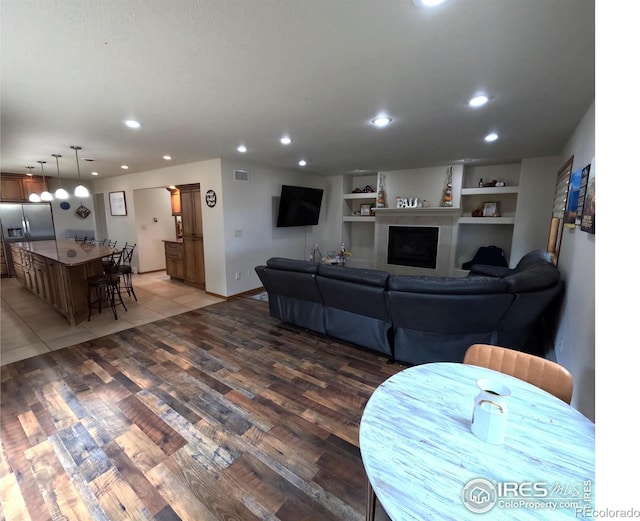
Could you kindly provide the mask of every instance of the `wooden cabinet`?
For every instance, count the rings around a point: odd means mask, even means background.
[[[184,280],[185,276],[184,251],[184,247],[182,243],[164,241],[165,250],[166,270],[169,277]]]
[[[201,285],[204,287],[205,276],[203,243],[202,238],[192,237],[187,237],[183,237],[184,251],[184,280],[195,285]]]
[[[202,217],[200,191],[199,183],[194,185],[181,185],[178,187],[180,192],[180,202],[182,215],[183,231],[184,235],[202,236]]]
[[[202,217],[200,184],[190,184],[188,185],[179,185],[181,209],[182,213],[183,240],[184,254],[184,281],[195,286],[205,288],[205,274]]]
[[[180,190],[176,188],[170,190],[170,196],[172,216],[181,216],[181,209]]]
[[[40,177],[15,174],[2,174],[0,178],[0,200],[8,202],[28,202],[29,195],[32,193],[40,194],[45,188],[48,189],[46,177],[44,183],[41,175]]]

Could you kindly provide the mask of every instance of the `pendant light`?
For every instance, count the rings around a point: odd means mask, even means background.
[[[78,184],[74,190],[74,195],[81,198],[88,197],[89,193],[88,189],[81,184],[80,175],[79,163],[78,156],[78,151],[83,148],[79,146],[71,146],[70,148],[75,150],[78,178]]]
[[[36,193],[31,193],[29,196],[28,200],[31,202],[39,202],[41,201],[40,196]],[[26,175],[30,176],[33,176],[32,169],[35,167],[31,166],[26,166],[27,169],[29,169],[29,173]]]
[[[42,172],[43,187],[45,187],[45,189],[41,192],[40,197],[41,201],[49,202],[53,200],[53,196],[50,192],[46,190],[46,182],[44,174],[44,166],[42,165],[46,164],[46,161],[36,161],[40,164]]]
[[[59,186],[55,193],[55,198],[57,199],[64,200],[68,199],[69,195],[67,191],[63,187],[62,189],[59,167],[59,158],[62,156],[59,154],[52,154],[52,156],[56,158],[56,162],[58,177]]]

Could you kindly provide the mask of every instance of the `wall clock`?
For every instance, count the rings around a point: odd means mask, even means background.
[[[209,189],[206,193],[205,197],[206,203],[209,207],[213,207],[216,205],[217,201],[217,197],[215,191]]]

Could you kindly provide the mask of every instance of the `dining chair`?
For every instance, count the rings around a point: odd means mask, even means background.
[[[556,362],[534,355],[503,347],[485,344],[473,344],[467,350],[463,360],[464,364],[474,365],[491,369],[516,377],[540,388],[559,398],[570,405],[573,389],[573,379],[571,373],[565,368]]]
[[[87,278],[88,290],[88,301],[89,313],[88,322],[91,318],[91,310],[96,309],[101,313],[104,301],[110,306],[116,320],[118,319],[116,306],[121,305],[127,312],[127,309],[122,298],[120,286],[120,274],[119,269],[123,256],[122,252],[113,251],[109,257],[108,263],[103,262],[104,274]]]
[[[137,302],[137,297],[133,288],[132,279],[132,268],[131,263],[136,244],[130,245],[126,243],[122,251],[123,255],[122,262],[119,267],[119,272],[123,277],[125,289],[128,296],[133,296]]]

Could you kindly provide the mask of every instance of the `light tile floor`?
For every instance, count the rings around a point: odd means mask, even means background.
[[[2,278],[0,285],[0,365],[4,365],[40,354],[66,347],[92,339],[202,307],[224,301],[225,299],[209,295],[201,290],[171,279],[164,271],[133,276],[133,286],[138,298],[137,302],[123,291],[123,299],[129,311],[117,306],[118,320],[114,319],[111,308],[103,309],[101,314],[92,315],[91,321],[85,321],[76,326],[70,326],[65,318],[52,309],[49,305],[27,290],[14,278]]]

